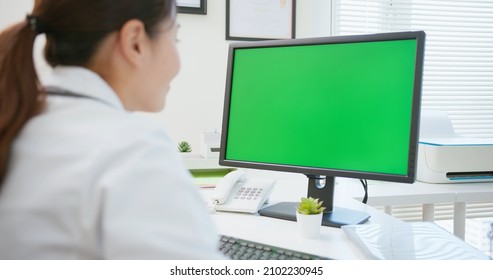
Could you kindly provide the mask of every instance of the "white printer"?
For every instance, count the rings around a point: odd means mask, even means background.
[[[451,123],[446,113],[434,111],[423,111],[421,117],[421,121],[420,138],[418,150],[418,158],[416,179],[423,182],[432,183],[447,183],[478,182],[493,181],[493,139],[489,138],[468,138],[457,136],[454,131]]]

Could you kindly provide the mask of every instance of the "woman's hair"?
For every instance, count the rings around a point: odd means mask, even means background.
[[[46,33],[45,59],[52,66],[62,65],[79,66],[85,66],[89,61],[101,42],[108,34],[119,30],[128,20],[135,19],[142,21],[149,36],[153,37],[157,31],[157,25],[166,19],[173,17],[175,12],[175,0],[41,0],[36,2],[32,15],[27,16],[26,20],[10,27],[0,34],[0,186],[6,176],[12,143],[19,132],[29,119],[42,111],[45,103],[45,94],[42,89],[34,67],[33,56],[33,47],[36,36],[41,33]]]

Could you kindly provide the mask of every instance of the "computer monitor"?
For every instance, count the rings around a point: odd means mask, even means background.
[[[229,48],[219,164],[225,166],[302,173],[308,175],[308,190],[307,195],[322,200],[326,209],[323,220],[324,225],[339,227],[346,224],[358,224],[368,220],[369,214],[333,206],[334,177],[344,177],[410,183],[414,182],[415,177],[421,96],[423,60],[425,35],[423,31],[389,33],[240,43],[232,43]],[[295,202],[284,202],[260,209],[259,214],[295,221]]]

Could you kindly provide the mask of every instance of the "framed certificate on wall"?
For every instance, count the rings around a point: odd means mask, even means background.
[[[176,1],[178,10],[179,13],[200,14],[207,14],[207,0],[178,0]]]
[[[290,39],[295,38],[295,28],[296,0],[226,0],[226,40],[259,40],[282,39]]]

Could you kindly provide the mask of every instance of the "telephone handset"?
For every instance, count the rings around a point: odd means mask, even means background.
[[[240,212],[253,213],[257,212],[262,205],[266,202],[271,192],[272,192],[275,181],[271,180],[249,180],[245,179],[245,171],[241,170],[236,170],[229,173],[216,185],[212,199],[216,211],[225,211]]]

